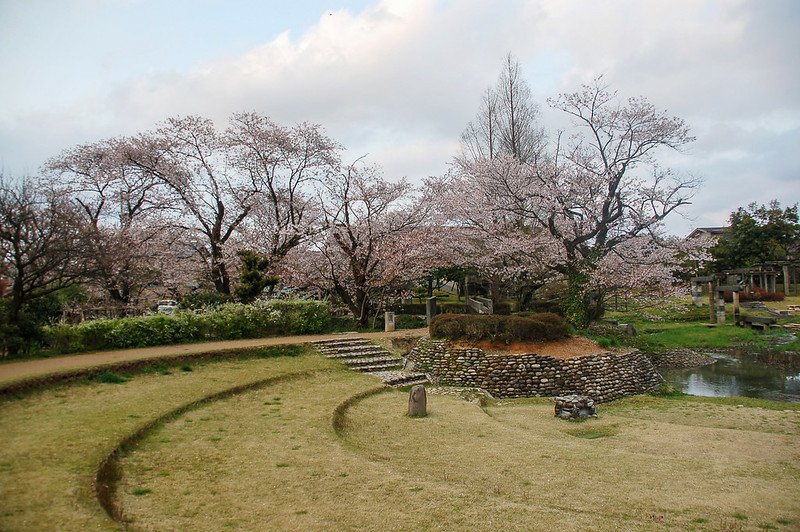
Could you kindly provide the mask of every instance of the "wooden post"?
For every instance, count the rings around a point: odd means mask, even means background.
[[[734,322],[737,326],[740,321],[740,313],[739,292],[734,290],[733,295],[734,317]]]

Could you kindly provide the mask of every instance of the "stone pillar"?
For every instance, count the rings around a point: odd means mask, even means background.
[[[725,310],[724,291],[722,290],[716,290],[716,323],[720,325],[724,324],[726,316]]]
[[[414,385],[410,392],[408,406],[408,415],[411,417],[425,417],[427,414],[427,407],[426,390],[423,385]]]
[[[437,315],[437,300],[436,295],[427,299],[426,306],[426,314],[427,324],[430,325],[432,318]]]
[[[740,308],[739,291],[733,291],[733,296],[734,318],[734,322],[737,326],[740,321]]]
[[[784,286],[784,294],[789,297],[790,294],[790,284],[789,269],[788,265],[783,265],[782,267]]]
[[[697,307],[702,307],[702,288],[699,282],[692,281],[691,286],[691,293],[693,304]]]
[[[394,312],[386,311],[385,314],[385,332],[390,332],[395,331],[395,316]]]
[[[713,282],[708,282],[708,294],[710,311],[710,323],[715,323],[716,321],[715,303],[714,296],[714,286]]]

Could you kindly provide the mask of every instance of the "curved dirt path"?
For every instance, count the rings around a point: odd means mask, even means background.
[[[309,343],[315,341],[333,339],[343,339],[356,337],[369,339],[415,337],[428,335],[428,328],[401,330],[392,332],[362,333],[355,332],[317,335],[307,335],[224,341],[187,344],[97,352],[87,354],[71,355],[40,359],[11,362],[0,364],[0,386],[25,379],[50,375],[72,370],[90,368],[126,362],[246,348]]]

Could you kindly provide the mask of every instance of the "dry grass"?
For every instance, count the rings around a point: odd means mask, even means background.
[[[116,528],[98,504],[91,490],[96,467],[122,438],[149,420],[160,416],[178,406],[233,386],[284,374],[337,366],[315,355],[308,356],[245,360],[215,364],[193,364],[191,372],[175,370],[169,375],[158,374],[137,375],[124,384],[84,383],[58,387],[0,403],[0,530],[19,530]]]
[[[167,530],[201,529],[284,530],[485,529],[648,530],[666,527],[685,529],[795,529],[800,523],[800,442],[800,415],[797,410],[785,411],[721,404],[640,397],[601,407],[601,418],[576,424],[554,419],[549,399],[492,401],[484,407],[449,396],[429,395],[429,417],[414,420],[405,416],[407,393],[395,390],[365,397],[346,410],[347,424],[338,436],[330,422],[334,411],[342,402],[375,386],[376,380],[341,369],[316,356],[210,364],[170,375],[137,376],[125,384],[93,384],[67,387],[0,404],[0,529],[73,529],[113,527],[88,491],[94,467],[125,433],[178,405],[243,382],[294,372],[335,368],[300,380],[281,382],[202,406],[172,420],[149,434],[122,462],[123,477],[117,492],[134,529]]]
[[[342,374],[325,374],[307,381],[303,390],[290,382],[221,402],[166,425],[125,462],[124,504],[140,529],[224,528],[257,529],[267,523],[274,529],[540,529],[651,529],[658,526],[722,529],[740,525],[734,515],[747,516],[746,525],[800,523],[796,486],[800,479],[797,413],[652,399],[611,407],[600,419],[576,424],[553,419],[550,401],[496,401],[485,409],[452,397],[430,396],[431,415],[423,420],[404,417],[406,393],[394,391],[367,397],[350,407],[345,435],[339,440],[330,426],[330,414],[343,399],[369,385]],[[693,425],[682,422],[698,411],[698,419]],[[147,496],[134,495],[136,489],[151,489]]]

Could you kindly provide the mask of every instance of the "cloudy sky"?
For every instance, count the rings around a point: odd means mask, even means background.
[[[496,80],[506,52],[517,56],[550,132],[570,125],[546,106],[546,98],[573,89],[601,74],[623,97],[645,95],[652,103],[687,121],[698,140],[681,154],[665,154],[662,160],[705,181],[685,215],[667,224],[671,232],[684,235],[694,226],[722,225],[735,207],[777,198],[785,205],[800,202],[800,4],[797,0],[603,0],[495,0],[273,0],[0,0],[0,167],[5,175],[34,174],[45,159],[70,146],[148,129],[170,115],[202,114],[222,124],[233,111],[255,110],[286,124],[302,121],[318,122],[347,147],[350,160],[363,155],[383,166],[387,178],[406,176],[413,180],[443,173],[458,150],[458,135],[477,110],[482,91]]]

